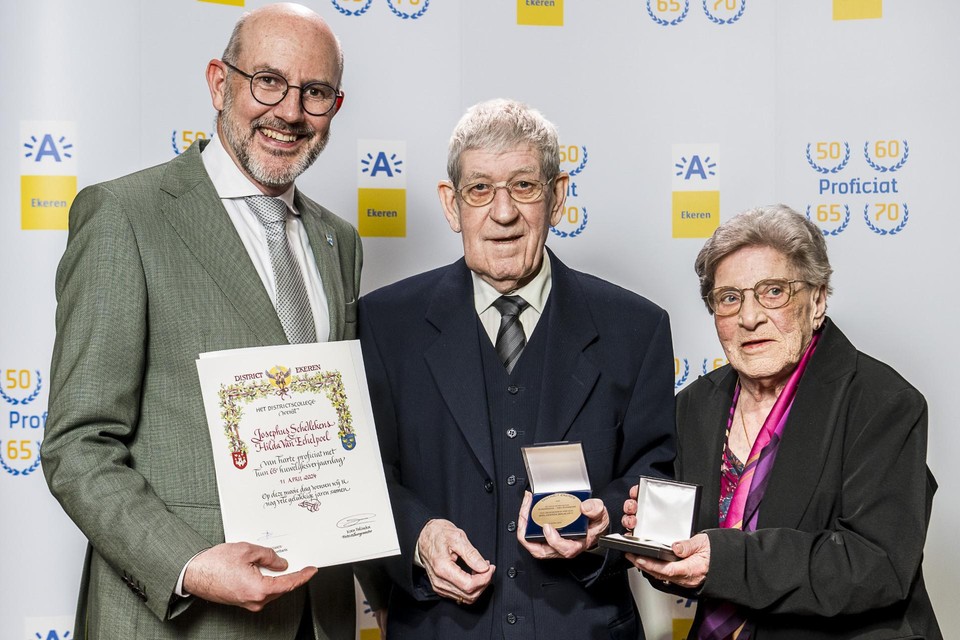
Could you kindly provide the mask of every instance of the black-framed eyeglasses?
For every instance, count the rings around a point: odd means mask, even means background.
[[[717,316],[724,317],[737,314],[740,310],[747,291],[752,291],[755,299],[763,307],[767,309],[776,309],[786,306],[796,292],[796,285],[808,285],[812,283],[801,280],[765,279],[756,283],[753,287],[741,289],[733,287],[719,287],[712,290],[704,297],[709,307]]]
[[[542,196],[545,186],[554,180],[552,179],[545,181],[540,181],[525,179],[519,179],[495,183],[477,182],[461,187],[456,191],[467,204],[477,207],[484,206],[493,201],[499,188],[506,189],[512,199],[518,203],[527,204],[538,201]]]
[[[283,100],[291,88],[298,89],[300,93],[300,104],[305,113],[315,116],[322,116],[341,107],[344,97],[344,93],[323,82],[312,82],[299,86],[290,84],[284,77],[276,73],[268,71],[261,71],[251,74],[244,71],[224,60],[223,64],[243,76],[249,79],[251,93],[256,101],[266,106],[275,106]]]

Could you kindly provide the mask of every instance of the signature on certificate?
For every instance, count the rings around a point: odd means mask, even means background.
[[[306,509],[312,513],[316,512],[320,509],[321,505],[321,501],[314,499],[310,500],[304,500],[297,504],[299,506]]]
[[[337,522],[337,527],[343,529],[351,528],[374,520],[376,518],[376,514],[370,513],[362,513],[343,518]]]
[[[278,533],[266,530],[258,537],[257,541],[265,541],[289,535],[285,533]]]

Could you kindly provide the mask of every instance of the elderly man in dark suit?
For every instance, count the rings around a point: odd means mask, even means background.
[[[288,564],[270,548],[244,543],[224,543],[212,454],[195,362],[201,352],[253,346],[354,338],[361,255],[357,230],[302,194],[293,183],[322,150],[341,100],[342,54],[336,37],[318,15],[297,4],[263,6],[240,19],[222,59],[209,62],[206,75],[217,116],[217,137],[201,149],[199,143],[169,163],[82,190],[71,209],[69,240],[57,274],[57,334],[53,357],[50,417],[42,450],[44,471],[53,493],[90,541],[82,582],[75,638],[264,639],[322,638],[355,639],[354,591],[351,567],[311,568],[279,577],[264,577],[259,569],[284,570]]]
[[[635,638],[643,636],[621,556],[596,551],[597,538],[620,518],[625,495],[640,474],[669,475],[674,454],[673,362],[669,318],[664,311],[646,299],[597,278],[570,269],[544,246],[550,228],[561,216],[570,177],[559,170],[557,131],[540,113],[514,101],[495,100],[472,107],[457,126],[450,143],[447,180],[438,185],[440,197],[450,229],[462,235],[465,257],[455,263],[402,281],[365,296],[359,304],[360,336],[403,555],[384,564],[393,582],[388,619],[388,638],[506,638],[552,640],[559,638]],[[530,542],[523,537],[531,501],[520,446],[561,440],[582,442],[594,498],[581,503],[589,524],[585,538],[563,538],[547,524],[544,542]]]

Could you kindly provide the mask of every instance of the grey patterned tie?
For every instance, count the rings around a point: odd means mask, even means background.
[[[526,343],[524,331],[519,319],[519,315],[529,304],[521,296],[502,296],[493,302],[493,306],[501,313],[501,321],[495,344],[496,351],[508,374],[511,373]]]
[[[291,344],[316,342],[316,330],[302,273],[290,249],[286,236],[286,220],[287,206],[281,199],[265,196],[251,196],[244,199],[265,228],[269,252],[276,283],[276,310],[288,340]]]

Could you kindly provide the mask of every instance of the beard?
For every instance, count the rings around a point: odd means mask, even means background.
[[[324,149],[329,138],[329,128],[320,135],[306,124],[291,125],[283,121],[266,115],[251,121],[248,131],[235,115],[233,108],[234,97],[232,91],[227,91],[224,100],[223,108],[218,117],[219,122],[223,124],[222,132],[225,143],[234,153],[243,170],[258,183],[273,187],[281,187],[290,184],[306,170],[310,167]],[[270,160],[253,152],[253,141],[259,128],[264,126],[289,134],[306,137],[308,144],[300,150],[288,151],[277,149],[258,152],[286,160],[281,164],[274,166],[264,160]]]

